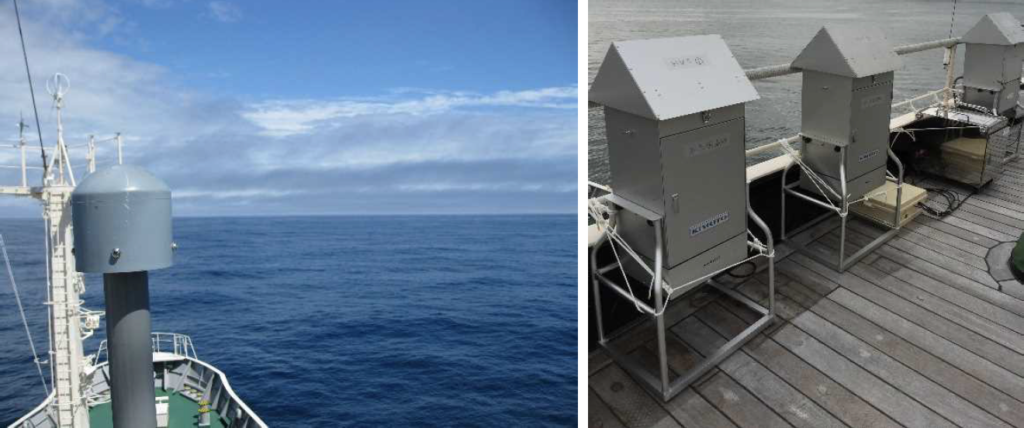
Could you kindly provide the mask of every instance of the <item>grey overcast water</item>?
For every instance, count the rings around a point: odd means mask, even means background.
[[[882,31],[893,46],[949,38],[953,2],[949,0],[874,0],[868,1],[824,0],[591,0],[589,8],[588,86],[592,82],[611,41],[720,33],[744,69],[790,62],[823,25],[829,23],[875,26]],[[800,90],[799,74],[754,82],[761,99],[747,105],[747,148],[753,147],[796,134],[799,128]],[[943,50],[932,50],[903,56],[903,69],[896,71],[894,100],[900,100],[941,88],[945,74],[942,65]],[[957,0],[953,36],[961,36],[986,13],[1010,12],[1020,19],[1024,18],[1024,1],[1002,2]],[[609,177],[603,119],[601,108],[590,108],[589,113],[588,162],[590,180],[608,184]],[[962,52],[960,48],[958,55],[957,76],[961,71]]]

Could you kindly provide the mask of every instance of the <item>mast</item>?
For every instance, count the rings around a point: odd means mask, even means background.
[[[83,275],[77,272],[72,252],[73,246],[72,222],[69,202],[73,187],[61,183],[42,187],[39,196],[43,203],[48,245],[50,302],[51,345],[50,358],[53,387],[55,391],[52,414],[56,417],[58,427],[89,427],[88,408],[85,398],[83,371],[85,364],[82,342],[83,335],[81,325],[81,303],[80,296],[84,289]]]
[[[70,86],[69,80],[58,72],[46,85],[53,98],[57,114],[57,149],[53,160],[59,171],[55,178],[52,168],[37,192],[31,192],[43,202],[43,215],[47,233],[47,255],[49,262],[48,280],[51,299],[50,304],[51,343],[50,357],[52,381],[54,390],[53,414],[59,427],[89,428],[88,408],[85,391],[84,370],[86,363],[82,344],[83,340],[81,295],[84,291],[83,275],[77,272],[72,251],[74,247],[70,201],[71,193],[74,189],[74,178],[68,158],[63,136],[62,116],[63,98]]]

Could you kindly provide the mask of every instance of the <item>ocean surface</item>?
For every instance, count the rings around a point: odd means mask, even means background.
[[[790,63],[821,27],[828,23],[873,26],[884,33],[892,45],[896,46],[941,39],[949,37],[953,6],[953,0],[590,0],[589,5],[589,87],[612,41],[720,33],[744,69]],[[747,147],[751,148],[797,134],[800,122],[800,75],[791,75],[754,82],[761,99],[747,105],[746,115]],[[895,74],[894,99],[898,101],[941,88],[945,80],[942,49],[902,56],[904,67]],[[958,0],[952,34],[960,37],[986,13],[1009,12],[1024,20],[1024,1],[974,1]],[[609,182],[603,115],[598,107],[589,110],[589,178],[602,184]],[[962,71],[963,48],[958,50],[957,76]],[[772,152],[747,162],[754,163],[779,154]]]
[[[174,237],[179,246],[174,267],[150,273],[153,330],[190,334],[200,357],[224,371],[237,394],[272,427],[384,426],[576,426],[577,417],[577,218],[572,215],[558,216],[428,216],[231,218],[179,218],[174,222]],[[6,426],[41,402],[44,396],[6,275],[0,263],[0,425]],[[47,350],[42,220],[0,220],[0,232],[5,238],[37,348]],[[103,309],[102,277],[88,276],[85,298],[87,308]],[[86,342],[87,352],[95,350],[103,336],[103,330]]]

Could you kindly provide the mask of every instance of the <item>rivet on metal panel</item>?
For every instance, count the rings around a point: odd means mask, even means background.
[[[711,120],[712,119],[711,114],[709,111],[706,111],[702,113],[702,119],[705,124],[709,123]]]
[[[110,256],[112,260],[116,260],[120,258],[121,254],[121,250],[118,248],[114,248],[111,253],[111,256]]]

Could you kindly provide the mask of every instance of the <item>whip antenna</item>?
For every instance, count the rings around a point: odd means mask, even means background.
[[[41,129],[32,80],[27,55],[18,5],[17,0],[13,0],[21,45],[23,53],[23,57],[27,76],[29,84],[35,118],[37,133],[41,151],[43,170],[43,176],[47,177],[48,169],[45,149],[41,133]]]

